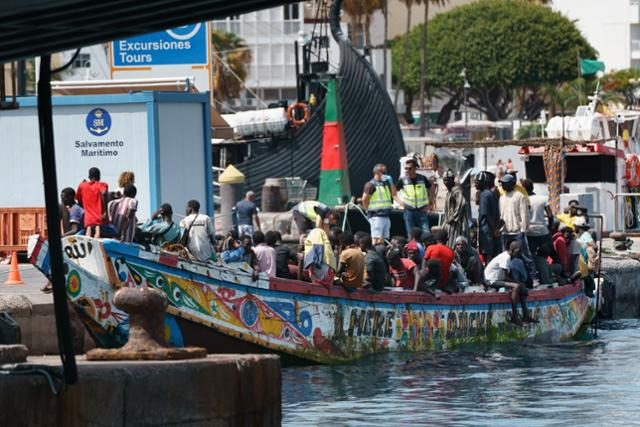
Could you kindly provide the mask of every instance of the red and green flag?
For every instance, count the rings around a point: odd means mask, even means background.
[[[325,117],[322,146],[320,179],[318,201],[330,206],[346,203],[350,198],[350,188],[346,148],[340,108],[340,104],[337,89],[338,83],[334,78],[328,82],[325,103]]]

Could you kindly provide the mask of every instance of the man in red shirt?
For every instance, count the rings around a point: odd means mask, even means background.
[[[108,224],[107,211],[108,184],[100,181],[101,175],[99,168],[92,167],[88,173],[89,181],[84,180],[78,187],[76,194],[76,198],[78,202],[84,208],[84,221],[86,229],[86,236],[100,238],[100,226],[104,224]]]
[[[437,286],[441,289],[445,289],[449,278],[450,267],[455,257],[453,250],[446,245],[448,238],[448,234],[446,230],[442,229],[435,233],[436,244],[427,247],[424,259],[427,261],[435,259],[440,261],[441,268],[440,271],[440,279]]]
[[[402,258],[399,248],[391,247],[386,254],[389,272],[392,276],[394,280],[394,286],[410,290],[414,290],[416,287],[416,280],[419,276],[416,273],[416,264],[411,260],[406,258]]]

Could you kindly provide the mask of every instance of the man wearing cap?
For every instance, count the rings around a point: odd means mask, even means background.
[[[517,172],[519,171],[512,169],[508,169],[505,175],[510,175],[514,177],[515,183],[514,189],[523,195],[527,200],[528,202],[529,197],[528,193],[525,187],[519,183],[517,177]],[[504,188],[498,187],[498,190],[501,196],[505,194]]]
[[[479,193],[478,224],[478,250],[483,256],[485,264],[489,263],[493,257],[500,253],[502,248],[499,229],[500,217],[499,203],[498,198],[492,190],[496,176],[492,173],[487,171],[482,171],[476,177],[476,188]]]
[[[385,243],[384,240],[390,236],[390,216],[393,200],[397,198],[397,191],[395,186],[386,175],[386,166],[382,164],[377,164],[373,170],[373,179],[366,183],[364,189],[362,197],[362,204],[368,215],[371,228],[371,237],[374,245]]]
[[[255,193],[252,191],[248,191],[245,196],[245,198],[237,203],[235,207],[237,218],[237,227],[239,236],[246,235],[253,236],[254,230],[260,230],[261,228],[256,205],[254,201],[255,199]],[[255,229],[253,225],[255,221]]]
[[[427,233],[430,229],[427,213],[431,210],[432,205],[429,190],[431,186],[429,179],[422,175],[417,173],[417,161],[412,158],[405,161],[404,169],[405,173],[398,181],[397,187],[401,194],[401,204],[404,208],[403,216],[407,235],[410,236],[411,229],[414,227],[419,227]]]
[[[500,181],[505,194],[500,197],[500,214],[504,225],[502,229],[502,241],[503,247],[508,247],[511,241],[520,241],[522,248],[522,258],[526,266],[529,277],[534,280],[538,280],[538,274],[527,244],[526,235],[530,222],[530,214],[528,201],[521,193],[515,190],[516,179],[510,174],[505,174]]]
[[[448,241],[447,243],[450,248],[454,247],[457,237],[464,236],[468,241],[469,237],[469,228],[467,214],[467,202],[464,196],[460,185],[455,185],[455,177],[451,169],[448,169],[443,176],[443,182],[448,191],[445,202],[444,215],[444,227],[448,233]]]

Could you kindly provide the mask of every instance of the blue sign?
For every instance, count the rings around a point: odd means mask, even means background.
[[[111,118],[109,114],[105,109],[101,108],[95,108],[88,113],[86,120],[86,126],[88,130],[92,135],[97,136],[102,136],[107,134],[111,127]]]
[[[207,64],[207,24],[197,23],[150,34],[119,40],[112,41],[113,67],[128,67],[162,65],[193,64]]]

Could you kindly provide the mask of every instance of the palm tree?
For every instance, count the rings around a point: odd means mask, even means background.
[[[401,0],[404,4],[407,9],[406,27],[406,31],[404,37],[403,52],[398,72],[398,76],[396,86],[396,90],[394,96],[394,110],[397,111],[398,99],[399,91],[401,87],[404,75],[406,63],[408,55],[409,49],[409,38],[411,27],[411,9],[414,4],[420,4],[421,0]]]
[[[223,101],[227,101],[231,99],[239,97],[244,85],[252,59],[251,50],[247,46],[244,40],[235,34],[213,29],[212,34],[212,40],[214,60],[214,69],[213,90],[217,99],[216,108],[219,111]]]
[[[364,36],[364,45],[365,47],[370,45],[370,31],[371,17],[376,10],[383,8],[383,0],[344,0],[342,8],[351,18],[353,22],[354,19],[356,24],[355,26],[360,32],[360,34]]]
[[[445,5],[448,0],[424,0],[424,21],[422,35],[422,46],[423,48],[421,60],[420,77],[420,92],[419,96],[420,104],[420,136],[425,136],[426,130],[425,104],[426,90],[427,59],[427,33],[428,25],[429,5],[433,3],[435,5]]]

